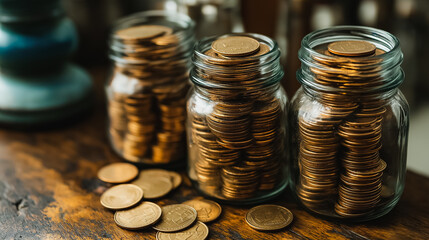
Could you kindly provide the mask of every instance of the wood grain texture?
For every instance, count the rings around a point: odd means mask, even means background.
[[[107,163],[121,160],[109,149],[105,135],[105,112],[103,104],[102,84],[105,78],[103,69],[92,70],[97,86],[97,101],[94,113],[74,125],[59,130],[30,131],[17,131],[5,129],[0,130],[0,239],[155,239],[156,232],[152,230],[134,231],[123,230],[114,224],[112,212],[103,208],[99,202],[100,194],[109,186],[96,179],[97,170]],[[272,202],[288,207],[294,214],[295,218],[291,226],[281,231],[273,232],[259,232],[250,228],[245,222],[244,215],[250,207],[241,207],[222,205],[224,211],[218,221],[208,224],[210,231],[210,239],[271,239],[424,239],[429,239],[429,178],[408,171],[405,192],[397,207],[386,216],[378,220],[363,224],[348,224],[323,220],[315,217],[306,212],[294,203],[288,191]],[[183,172],[184,183],[165,198],[155,202],[161,205],[183,202],[199,195],[191,188],[191,184]]]

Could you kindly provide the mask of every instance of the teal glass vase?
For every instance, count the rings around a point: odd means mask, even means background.
[[[90,77],[84,70],[68,61],[69,57],[77,47],[78,38],[73,22],[65,16],[59,0],[35,0],[31,1],[19,0],[0,0],[0,124],[5,125],[28,126],[42,125],[60,121],[65,121],[75,117],[89,109],[91,101],[92,82]]]

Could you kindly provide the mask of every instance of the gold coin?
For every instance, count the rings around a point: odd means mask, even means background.
[[[229,36],[231,37],[226,37],[218,39],[212,43],[212,49],[217,53],[226,56],[243,56],[252,54],[258,51],[260,47],[260,43],[256,40],[252,38],[248,37],[238,36]]]
[[[217,203],[213,201],[205,199],[193,199],[182,203],[184,204],[192,207],[197,211],[198,215],[198,220],[205,223],[210,222],[218,218],[221,214],[222,210],[221,206]]]
[[[136,204],[142,199],[143,195],[143,190],[137,186],[132,184],[121,184],[108,189],[101,196],[100,201],[103,206],[109,209],[115,209],[113,210],[123,209],[131,207]]]
[[[112,163],[101,168],[98,172],[98,178],[103,181],[105,182],[112,183],[124,183],[130,181],[135,178],[138,174],[138,170],[137,167],[129,163]]]
[[[207,238],[209,233],[209,230],[207,226],[203,223],[199,221],[198,221],[191,227],[183,231],[171,233],[157,232],[156,239],[159,240],[185,240],[183,239],[190,240],[203,240]]]
[[[139,179],[146,179],[156,177],[165,177],[171,179],[173,186],[173,188],[175,188],[179,187],[182,181],[182,178],[180,174],[176,172],[172,171],[168,171],[163,169],[147,169],[140,171]]]
[[[331,53],[342,56],[361,56],[370,55],[374,53],[375,53],[376,47],[375,45],[369,42],[363,41],[338,41],[332,43],[328,45],[328,51]]]
[[[140,26],[136,26],[123,29],[116,31],[115,36],[115,37],[119,38],[123,40],[141,40],[148,39],[161,36],[167,34],[171,34],[174,30],[170,28],[165,26],[157,25],[142,25]]]
[[[146,178],[139,178],[132,182],[132,184],[134,184],[141,188],[144,192],[144,198],[147,199],[154,199],[162,197],[169,193],[172,189],[173,185],[170,179],[165,177],[159,176],[158,177]]]
[[[187,205],[181,204],[175,204],[162,207],[162,216],[160,222],[153,226],[154,229],[161,232],[174,232],[182,230],[190,226],[195,221],[197,217],[197,213],[195,209]]]
[[[253,228],[257,230],[278,230],[283,228],[287,226],[292,222],[293,218],[293,214],[287,208],[277,205],[261,205],[253,208],[249,210],[249,211],[246,215],[246,222]]]
[[[162,212],[161,207],[154,203],[150,202],[143,202],[137,206],[130,209],[123,210],[115,212],[114,219],[117,225],[123,228],[130,229],[139,229],[144,228],[153,224],[157,222],[161,218]]]

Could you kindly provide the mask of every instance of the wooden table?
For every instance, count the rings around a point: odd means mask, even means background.
[[[94,113],[74,125],[55,130],[31,131],[0,130],[0,239],[155,239],[155,231],[149,229],[144,231],[127,231],[116,226],[113,220],[113,213],[103,208],[98,201],[101,194],[107,186],[96,178],[97,170],[108,162],[121,161],[109,148],[105,134],[105,112],[103,102],[103,90],[101,86],[105,78],[104,69],[96,69],[91,71],[96,83],[97,89],[96,93],[97,99]],[[386,216],[374,221],[363,224],[349,224],[327,221],[313,216],[303,210],[292,200],[290,192],[286,192],[272,202],[285,206],[293,212],[295,218],[290,227],[278,232],[259,232],[250,228],[245,222],[244,217],[249,207],[240,207],[223,205],[223,213],[219,220],[208,225],[210,229],[210,239],[347,239],[429,239],[429,178],[408,171],[405,193],[396,208]],[[190,181],[184,175],[185,180],[182,186],[157,203],[163,205],[182,202],[198,195],[191,187]]]

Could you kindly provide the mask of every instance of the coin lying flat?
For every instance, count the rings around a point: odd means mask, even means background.
[[[221,206],[217,203],[213,201],[205,199],[193,199],[182,203],[184,204],[192,207],[197,211],[198,215],[198,220],[205,223],[210,222],[218,218],[221,214],[222,210]]]
[[[361,56],[370,55],[374,53],[375,53],[376,49],[375,45],[369,42],[363,41],[337,41],[328,45],[328,51],[331,53],[342,56]]]
[[[98,178],[103,181],[105,182],[112,183],[124,183],[130,181],[135,178],[138,174],[138,170],[137,167],[131,164],[127,163],[113,163],[105,166],[101,168],[98,172]]]
[[[209,233],[209,230],[207,226],[203,223],[199,221],[198,221],[191,227],[183,231],[171,233],[157,232],[156,239],[159,240],[185,240],[183,239],[190,240],[203,240],[207,238]]]
[[[157,224],[153,226],[154,229],[161,232],[174,232],[182,230],[190,226],[197,218],[197,211],[193,208],[187,205],[181,204],[175,204],[162,207],[162,215],[161,219]]]
[[[109,189],[104,192],[101,196],[100,201],[103,206],[107,208],[116,210],[121,209],[129,208],[136,204],[142,199],[143,195],[143,190],[137,186],[132,184],[120,184]]]
[[[226,56],[240,56],[249,55],[259,51],[260,45],[258,41],[254,39],[249,37],[237,36],[229,36],[231,37],[226,37],[218,39],[212,43],[212,49],[217,53]]]
[[[293,214],[286,208],[281,206],[275,205],[261,205],[253,208],[249,210],[249,211],[246,215],[246,222],[253,228],[259,230],[278,230],[283,228],[287,226],[292,222],[293,218]]]
[[[114,216],[114,220],[116,224],[123,228],[130,229],[139,229],[147,227],[157,222],[161,218],[162,212],[161,208],[157,204],[150,202],[143,202],[137,206],[130,209],[122,210],[116,212]]]
[[[163,169],[147,169],[140,171],[139,178],[140,179],[147,179],[157,177],[163,177],[170,178],[172,182],[173,186],[173,188],[175,188],[179,187],[182,181],[182,178],[180,174],[176,172],[172,171],[168,171]]]
[[[157,25],[140,25],[142,26],[137,26],[119,30],[115,33],[115,36],[123,40],[141,40],[148,39],[161,36],[165,34],[171,34],[174,30],[170,28],[165,26]]]
[[[134,184],[141,188],[144,192],[144,198],[147,199],[154,199],[162,197],[169,193],[172,189],[173,185],[170,179],[165,177],[159,176],[158,177],[146,178],[139,178],[132,182],[132,184]]]

